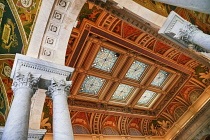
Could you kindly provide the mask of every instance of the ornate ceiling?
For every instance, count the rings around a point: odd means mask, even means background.
[[[78,17],[78,23],[77,27],[73,29],[69,42],[66,55],[66,65],[76,68],[71,80],[74,81],[71,90],[71,94],[68,100],[71,113],[73,127],[76,134],[132,135],[143,136],[147,135],[162,136],[167,133],[168,129],[173,125],[198,98],[209,84],[209,81],[203,75],[210,70],[194,59],[182,53],[166,43],[164,39],[159,39],[147,32],[147,25],[139,29],[123,21],[117,17],[105,11],[92,3],[89,2],[85,4]],[[44,108],[43,117],[43,121],[48,122],[43,124],[41,128],[47,128],[51,133],[51,123],[52,105],[51,101],[47,98]]]
[[[76,68],[72,78],[73,83],[68,101],[71,112],[72,121],[74,133],[79,134],[131,135],[136,136],[144,136],[148,135],[157,136],[163,136],[171,127],[186,111],[194,103],[204,90],[210,84],[209,77],[210,69],[201,64],[197,59],[187,55],[176,49],[174,44],[169,42],[163,38],[158,36],[157,31],[145,22],[139,23],[138,28],[128,20],[123,20],[114,13],[110,14],[100,7],[89,2],[85,4],[78,17],[78,24],[71,34],[66,54],[66,65]],[[15,32],[10,32],[9,36],[17,36],[13,41],[10,37],[5,43],[0,41],[0,93],[0,125],[4,125],[13,96],[11,88],[12,81],[8,75],[11,70],[15,53],[26,53],[28,44],[41,1],[37,0],[32,0],[32,5],[28,8],[21,4],[20,0],[7,1],[1,0],[0,1],[6,7],[0,6],[0,12],[3,16],[1,24],[1,30],[0,35],[2,36],[4,28],[8,27],[12,28]],[[157,13],[167,17],[168,13],[173,9],[184,18],[199,26],[204,32],[209,33],[210,20],[209,15],[147,0],[134,0],[139,4]],[[46,128],[48,132],[52,132],[52,100],[47,98],[44,107],[42,117],[41,128]]]

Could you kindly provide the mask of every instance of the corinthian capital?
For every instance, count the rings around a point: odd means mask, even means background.
[[[180,40],[182,40],[186,43],[188,43],[186,44],[192,43],[193,38],[194,34],[200,31],[201,33],[202,31],[198,29],[196,25],[194,25],[187,21],[184,21],[182,26],[179,30],[178,33],[173,37]]]
[[[20,88],[29,88],[35,91],[36,90],[38,89],[38,82],[40,78],[41,75],[39,75],[36,77],[30,73],[30,72],[26,74],[22,74],[19,72],[17,72],[17,73],[13,80],[12,87],[13,91],[15,91],[19,89]]]
[[[46,93],[47,96],[53,98],[54,96],[59,95],[61,94],[66,96],[66,98],[69,94],[69,92],[72,82],[73,81],[65,81],[63,80],[57,81],[53,79],[52,78],[51,84],[48,88],[48,91]]]

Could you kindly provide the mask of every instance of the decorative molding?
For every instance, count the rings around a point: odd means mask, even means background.
[[[178,139],[182,140],[182,138],[184,138],[183,140],[187,140],[185,139],[194,136],[199,135],[199,134],[204,128],[205,127],[209,127],[209,123],[210,123],[209,119],[210,117],[210,112],[209,114],[210,110],[209,108],[210,104],[210,101],[208,101],[196,115],[178,132],[180,133],[177,133],[173,139],[174,140],[178,140]]]
[[[19,54],[16,54],[16,56],[12,71],[10,78],[15,78],[19,71],[21,73],[26,73],[30,72],[32,75],[41,74],[41,78],[40,81],[41,82],[41,86],[43,85],[47,86],[43,89],[47,89],[48,86],[44,84],[48,83],[50,83],[46,81],[50,81],[54,78],[57,80],[61,80],[63,79],[68,80],[72,74],[74,70],[73,68],[68,67],[60,65],[58,65],[53,63],[38,59],[34,58]],[[41,88],[43,87],[38,87]],[[40,83],[38,84],[40,85]],[[45,83],[42,83],[43,82]]]
[[[31,140],[43,140],[44,137],[47,130],[45,129],[29,129],[28,134],[28,139]],[[0,126],[0,140],[2,137],[2,135],[4,128],[3,126]]]

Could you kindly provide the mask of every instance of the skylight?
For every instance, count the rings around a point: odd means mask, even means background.
[[[152,82],[151,85],[158,86],[158,87],[162,86],[162,85],[168,76],[170,74],[168,72],[161,70],[160,70]]]
[[[154,100],[157,95],[157,93],[152,91],[146,90],[141,97],[138,102],[138,104],[148,107],[153,100]]]
[[[112,98],[115,99],[126,100],[126,99],[133,88],[133,87],[128,85],[122,84],[120,84],[114,93]]]
[[[99,91],[105,81],[105,79],[100,78],[92,76],[87,75],[85,79],[80,90],[82,92],[93,94],[98,94]]]
[[[110,72],[117,59],[119,55],[118,53],[117,55],[117,53],[102,47],[101,47],[92,65],[92,67],[93,67],[106,71]]]
[[[139,79],[147,67],[148,65],[138,61],[134,61],[133,63],[126,74],[126,77],[136,80],[140,80]]]

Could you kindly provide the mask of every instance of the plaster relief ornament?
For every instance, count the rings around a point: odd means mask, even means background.
[[[17,72],[17,73],[14,78],[13,80],[12,87],[13,91],[15,91],[20,88],[30,88],[34,90],[34,93],[38,88],[38,83],[41,76],[42,75],[39,75],[36,77],[29,72],[30,73],[24,74],[26,75],[19,73],[21,72]]]
[[[17,6],[23,8],[27,10],[27,12],[29,12],[34,9],[35,9],[36,5],[36,0],[18,0],[16,4]]]

